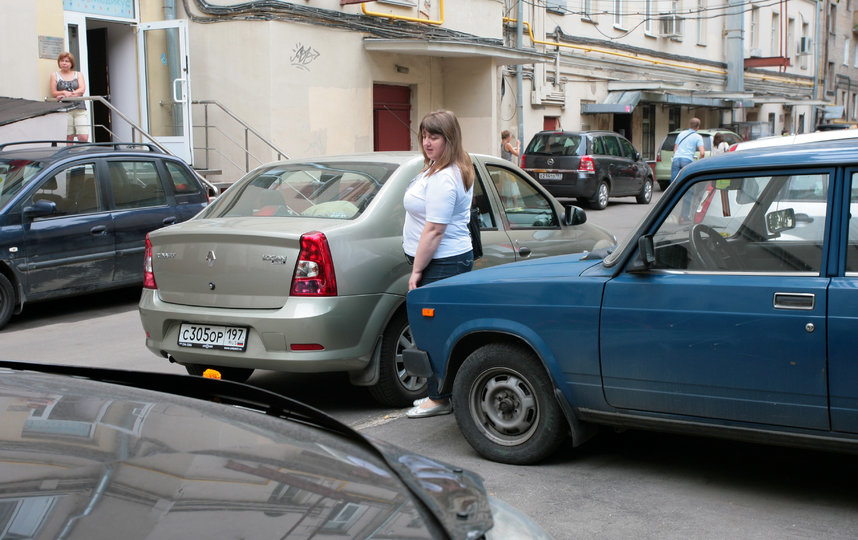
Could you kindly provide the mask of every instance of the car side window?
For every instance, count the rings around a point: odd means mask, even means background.
[[[632,144],[628,140],[621,138],[617,138],[621,147],[624,156],[631,160],[635,160],[636,156],[636,151]]]
[[[177,164],[169,161],[164,163],[170,178],[174,187],[175,193],[181,195],[198,193],[200,190],[199,183],[192,177],[188,171]]]
[[[854,172],[851,176],[850,216],[848,227],[848,240],[846,260],[846,273],[853,276],[858,276],[858,172]]]
[[[593,155],[604,155],[607,153],[603,143],[603,137],[597,137],[593,139]]]
[[[124,209],[157,206],[166,204],[166,195],[154,161],[109,161],[108,167],[115,205],[116,209]]]
[[[656,259],[654,268],[672,270],[767,273],[820,272],[827,207],[828,173],[793,175],[755,176],[700,181],[690,186],[653,236]],[[803,198],[812,192],[813,197]]]
[[[106,209],[96,180],[95,163],[85,163],[66,168],[44,181],[34,193],[32,198],[34,202],[40,200],[48,200],[56,203],[56,215],[72,215],[96,212]]]
[[[602,137],[605,150],[605,154],[622,158],[623,154],[621,149],[617,138],[612,136],[608,136]]]
[[[486,165],[493,183],[503,203],[503,211],[512,229],[555,228],[559,226],[559,221],[549,200],[525,179],[510,170],[496,166]]]
[[[472,207],[478,210],[479,223],[480,229],[491,229],[496,228],[494,217],[491,210],[491,205],[485,191],[482,180],[478,172],[475,169],[475,177],[473,186]]]

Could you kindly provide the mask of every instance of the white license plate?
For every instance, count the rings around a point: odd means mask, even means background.
[[[218,349],[243,352],[246,348],[246,341],[248,329],[243,327],[219,326],[187,323],[183,323],[180,327],[177,344],[183,347],[192,347],[210,349]]]
[[[539,173],[538,176],[540,180],[562,180],[563,176],[562,173]]]

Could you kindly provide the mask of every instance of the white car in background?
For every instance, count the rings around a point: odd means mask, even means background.
[[[858,138],[858,129],[853,128],[851,129],[820,131],[800,134],[780,136],[773,136],[747,141],[740,142],[735,144],[730,147],[730,151],[743,151],[766,147],[831,141],[837,140]]]

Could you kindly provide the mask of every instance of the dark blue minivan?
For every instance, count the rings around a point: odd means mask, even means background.
[[[126,143],[69,144],[65,141],[35,141],[0,145],[0,328],[28,302],[98,291],[142,283],[145,234],[163,226],[187,220],[208,204],[210,188],[185,162],[148,144]]]
[[[858,195],[858,144],[847,141],[758,150],[703,159],[687,167],[633,233],[601,260],[592,253],[554,257],[475,271],[416,289],[407,295],[408,317],[417,346],[406,354],[406,367],[413,375],[439,377],[442,391],[451,394],[457,422],[468,442],[486,458],[508,463],[532,463],[548,457],[570,434],[575,444],[583,443],[598,425],[712,435],[770,443],[858,451]]]

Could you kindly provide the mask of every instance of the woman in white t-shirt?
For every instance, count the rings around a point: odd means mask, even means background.
[[[729,145],[724,139],[723,135],[719,132],[713,136],[711,155],[713,156],[726,153],[729,151]]]
[[[474,169],[469,155],[463,150],[461,129],[453,112],[442,110],[425,115],[419,128],[425,164],[423,171],[412,182],[404,196],[406,215],[403,231],[403,249],[413,268],[408,281],[409,290],[471,270],[473,266],[472,244],[468,229],[473,191]],[[407,415],[412,418],[449,414],[453,410],[448,397],[438,395],[437,380],[429,378],[429,397],[417,401]]]

